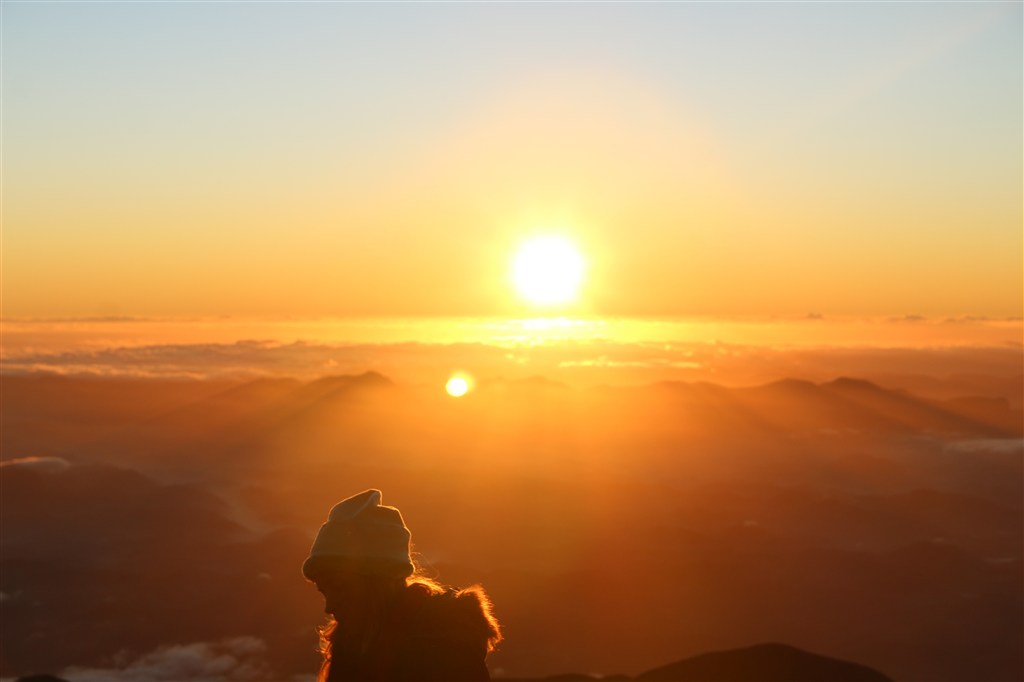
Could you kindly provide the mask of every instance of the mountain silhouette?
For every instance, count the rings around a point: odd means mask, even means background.
[[[634,679],[646,682],[892,682],[889,677],[869,667],[807,652],[785,644],[767,643],[740,649],[713,652],[692,657],[645,672]]]
[[[872,668],[855,663],[811,653],[786,644],[764,643],[745,648],[711,652],[694,656],[650,670],[633,677],[622,675],[597,676],[578,673],[566,673],[538,678],[546,682],[592,682],[599,679],[603,682],[632,680],[646,682],[892,682],[891,678]],[[538,682],[537,678],[496,678],[509,682]]]

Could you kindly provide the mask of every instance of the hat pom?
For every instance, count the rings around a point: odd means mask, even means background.
[[[370,489],[346,499],[336,504],[331,510],[328,517],[328,522],[341,522],[353,520],[370,507],[381,507],[382,493],[376,489]]]

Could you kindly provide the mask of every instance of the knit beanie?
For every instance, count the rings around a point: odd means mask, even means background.
[[[338,503],[331,509],[328,519],[321,527],[302,568],[305,578],[312,580],[318,564],[327,561],[344,564],[345,568],[356,572],[393,574],[405,577],[414,571],[409,552],[411,536],[398,508],[381,505],[382,494],[379,490],[371,489],[348,498]]]

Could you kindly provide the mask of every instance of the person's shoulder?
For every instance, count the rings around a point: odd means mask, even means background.
[[[500,629],[492,611],[490,601],[484,591],[477,586],[461,590],[446,588],[431,582],[409,584],[400,629],[402,633],[390,679],[399,680],[466,682],[489,680],[485,659],[500,639]]]
[[[440,588],[434,585],[413,583],[409,586],[410,596],[416,614],[417,636],[470,643],[481,649],[484,655],[493,649],[501,639],[500,626],[494,614],[492,603],[482,587],[477,584],[464,589]]]

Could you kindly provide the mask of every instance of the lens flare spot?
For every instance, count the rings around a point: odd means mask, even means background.
[[[470,381],[464,376],[457,375],[449,378],[446,384],[446,392],[453,397],[460,397],[465,395],[470,389]]]

